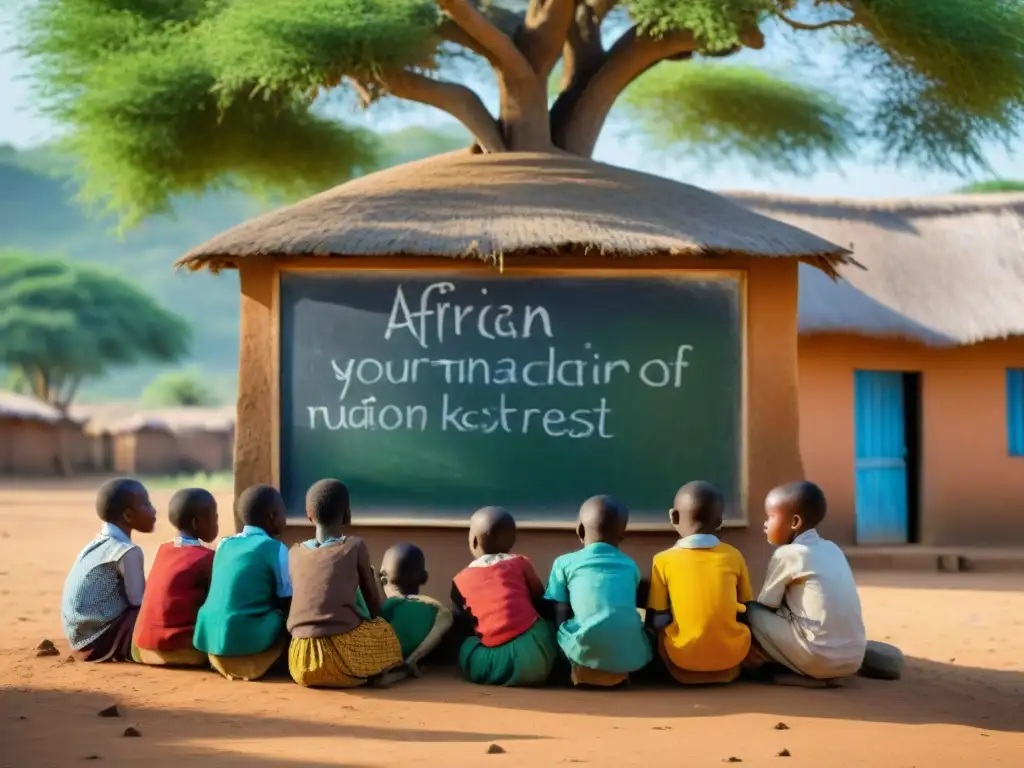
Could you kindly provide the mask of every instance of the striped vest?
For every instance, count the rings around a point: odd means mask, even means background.
[[[125,593],[122,576],[118,570],[118,562],[124,554],[137,545],[123,542],[107,536],[100,536],[88,544],[78,556],[65,582],[62,600],[62,617],[66,636],[73,650],[81,650],[87,647],[103,634],[117,618],[130,607]]]

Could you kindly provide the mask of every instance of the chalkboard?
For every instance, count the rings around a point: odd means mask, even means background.
[[[292,271],[280,275],[280,484],[291,514],[302,517],[306,488],[322,477],[339,477],[350,486],[357,521],[417,520],[429,524],[465,521],[475,508],[492,504],[508,507],[521,523],[573,522],[580,503],[593,494],[610,493],[628,504],[633,523],[664,523],[676,489],[688,480],[705,479],[717,485],[728,498],[727,520],[742,520],[743,307],[740,278],[732,273],[612,276],[601,273],[544,274],[378,271]]]

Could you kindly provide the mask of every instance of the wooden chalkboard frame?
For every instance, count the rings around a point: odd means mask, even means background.
[[[600,268],[596,267],[558,268],[503,266],[502,274],[526,277],[614,278],[618,279],[666,277],[700,280],[733,280],[737,282],[741,347],[741,377],[739,453],[739,493],[741,517],[723,522],[723,528],[749,528],[749,436],[748,391],[749,369],[748,340],[749,330],[747,270],[709,267]],[[468,276],[494,273],[494,267],[478,262],[439,266],[437,259],[351,260],[325,267],[320,259],[300,259],[273,265],[271,320],[271,471],[274,485],[280,488],[281,400],[281,275],[286,271],[361,274],[407,272]],[[445,518],[415,517],[406,518],[366,516],[355,514],[353,520],[356,525],[386,528],[409,527],[448,529],[466,528],[466,522]],[[571,530],[575,528],[575,520],[525,520],[516,526],[523,530]],[[640,532],[660,532],[671,530],[666,509],[665,523],[644,521],[630,522],[629,530]],[[287,517],[288,526],[308,526],[306,519]]]

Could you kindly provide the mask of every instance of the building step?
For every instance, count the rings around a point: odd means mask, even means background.
[[[966,572],[991,573],[1024,573],[1024,548],[942,547],[919,545],[898,546],[850,546],[843,549],[853,570],[868,571],[890,570],[899,571]]]

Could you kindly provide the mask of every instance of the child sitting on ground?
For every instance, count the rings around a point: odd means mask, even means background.
[[[380,580],[384,589],[385,599],[381,607],[381,615],[392,627],[399,640],[406,665],[412,674],[418,674],[418,663],[436,649],[451,626],[453,620],[451,612],[437,601],[419,594],[421,587],[427,583],[428,575],[422,550],[413,544],[401,543],[389,548],[385,553],[381,567]]]
[[[284,622],[293,591],[288,571],[288,550],[278,539],[285,527],[285,505],[278,490],[268,485],[254,485],[242,492],[236,503],[236,513],[244,525],[239,534],[225,538],[219,544],[212,565],[211,585],[206,601],[198,612],[194,637],[194,648],[209,655],[210,665],[227,679],[256,680],[264,676],[281,660],[289,644]]]
[[[289,556],[294,595],[288,617],[288,629],[292,636],[289,654],[289,670],[294,682],[310,687],[352,688],[371,682],[384,686],[406,676],[401,645],[391,625],[380,617],[381,598],[374,576],[367,546],[361,538],[345,533],[351,518],[348,488],[338,480],[326,479],[313,484],[306,496],[306,515],[316,527],[316,537],[292,548]],[[369,619],[362,618],[357,609],[357,592],[362,594]]]
[[[707,482],[690,482],[677,492],[670,514],[671,522],[681,537],[674,547],[654,556],[648,603],[648,625],[657,632],[659,654],[672,677],[682,684],[728,683],[736,679],[750,647],[750,631],[736,618],[752,595],[747,567],[740,551],[718,540],[715,532],[721,527],[724,501],[719,491]]]
[[[148,533],[154,530],[156,514],[144,485],[135,480],[123,478],[109,481],[101,486],[96,499],[96,511],[103,523],[100,533],[78,555],[67,577],[62,595],[62,621],[72,652],[81,662],[130,661],[132,636],[145,589],[144,554],[131,538],[132,531]]]
[[[162,666],[207,666],[208,656],[194,647],[193,640],[198,612],[208,595],[215,552],[202,543],[212,543],[218,535],[218,515],[216,501],[211,493],[198,487],[178,490],[169,502],[169,520],[179,533],[172,541],[162,544],[157,553],[149,574],[149,581],[135,627],[133,659],[139,663]]]
[[[651,643],[637,608],[637,598],[642,576],[635,562],[617,548],[624,537],[629,515],[625,506],[609,496],[595,496],[585,502],[579,512],[577,534],[583,545],[582,549],[559,557],[554,561],[544,598],[555,603],[558,645],[572,666],[572,682],[576,685],[614,686],[626,682],[630,674],[644,668],[652,659]]]
[[[469,543],[474,560],[454,577],[451,595],[456,620],[463,628],[471,628],[473,634],[462,643],[459,653],[459,663],[465,677],[473,683],[509,686],[542,685],[547,679],[559,652],[551,625],[541,618],[534,603],[541,599],[544,589],[529,558],[511,553],[516,537],[515,521],[509,512],[499,507],[486,507],[475,512],[470,520]]]
[[[766,498],[765,534],[769,542],[778,547],[768,565],[766,580],[756,603],[748,605],[747,618],[754,640],[751,666],[760,661],[774,662],[804,678],[826,681],[856,674],[865,656],[866,636],[856,584],[847,560],[839,547],[819,535],[816,528],[826,516],[827,504],[824,493],[812,482],[797,482],[774,489]],[[801,680],[785,674],[774,677],[774,682],[800,684]]]

